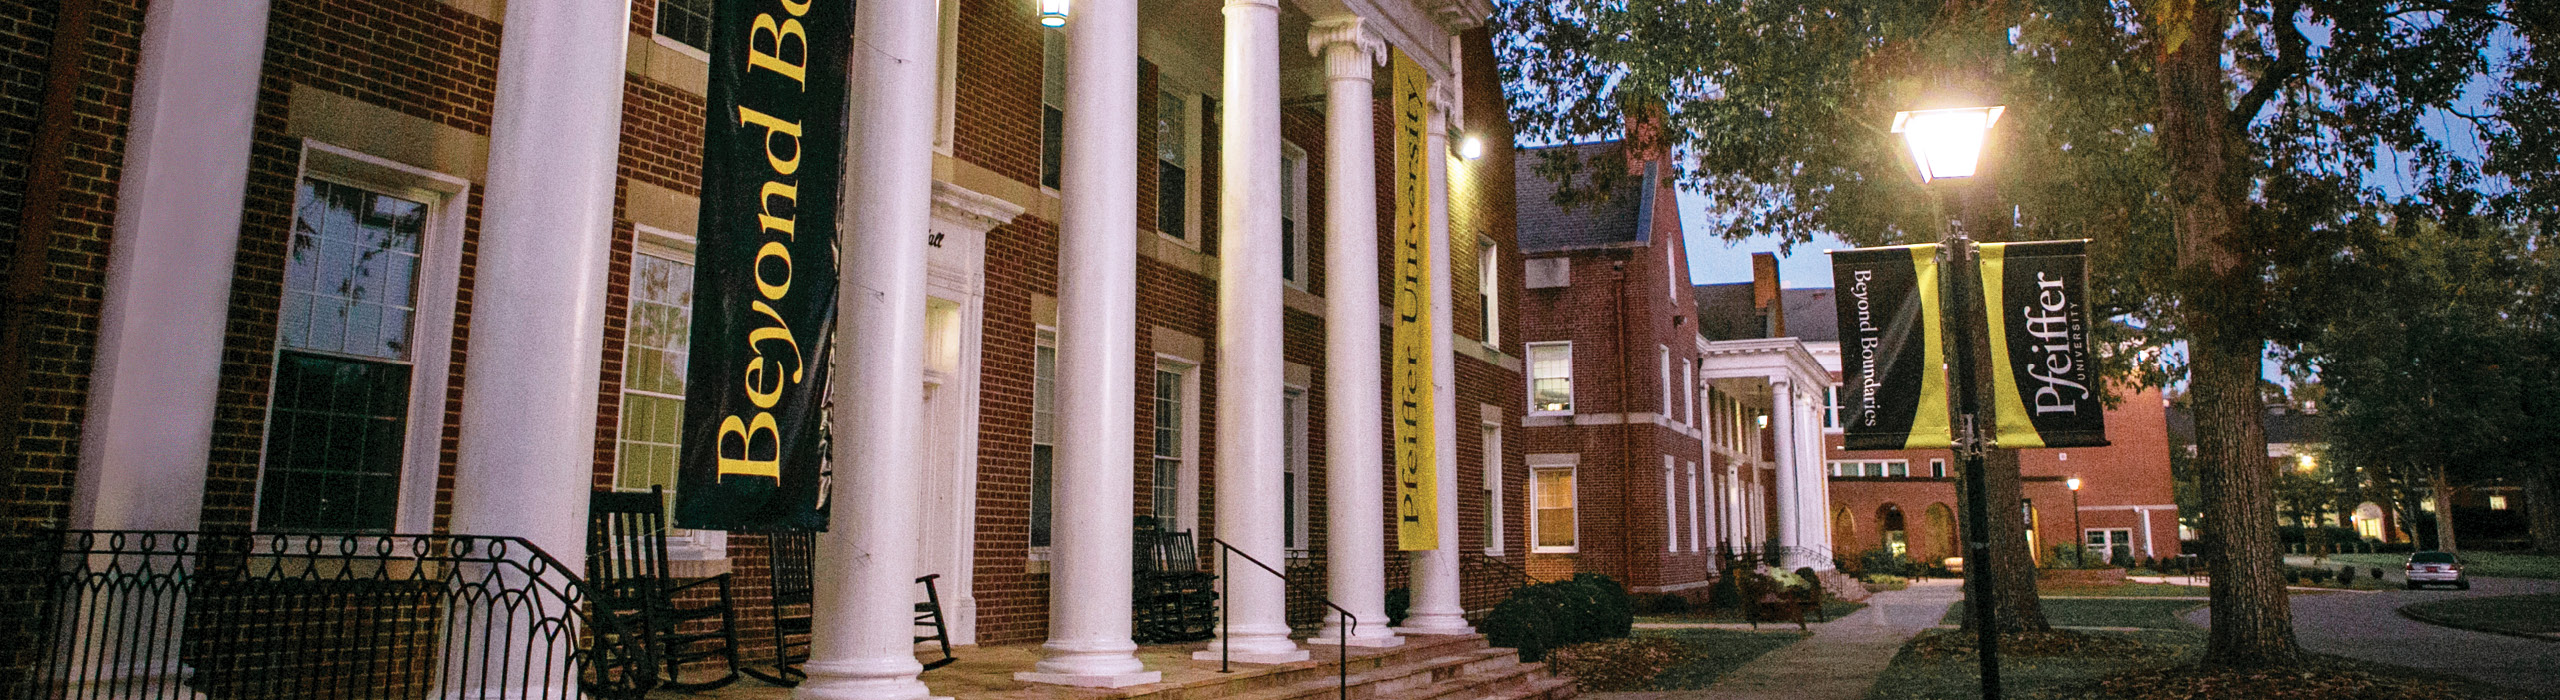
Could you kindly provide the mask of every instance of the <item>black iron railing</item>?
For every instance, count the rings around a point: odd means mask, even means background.
[[[1229,653],[1231,639],[1229,607],[1235,599],[1226,592],[1234,576],[1229,555],[1241,557],[1255,566],[1279,579],[1285,588],[1293,583],[1287,575],[1218,538],[1210,537],[1204,541],[1220,547],[1219,581],[1221,589],[1219,648],[1220,646],[1221,674],[1231,672]],[[1337,669],[1338,699],[1347,700],[1348,696],[1348,640],[1356,634],[1358,619],[1348,611],[1326,598],[1320,596],[1316,599],[1339,615],[1340,625],[1337,642]]]
[[[1720,546],[1713,550],[1724,567],[1764,565],[1773,568],[1784,568],[1785,563],[1791,559],[1806,562],[1820,562],[1836,565],[1837,560],[1830,548],[1817,546],[1795,546],[1766,545],[1751,547]]]
[[[173,531],[56,531],[25,539],[23,555],[41,613],[26,654],[36,666],[17,691],[26,698],[427,698],[500,696],[514,698],[637,697],[652,686],[646,649],[609,617],[593,618],[587,612],[592,595],[575,571],[521,538],[436,535],[221,533]]]

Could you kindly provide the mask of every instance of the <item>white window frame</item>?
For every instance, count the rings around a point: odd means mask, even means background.
[[[1677,494],[1677,484],[1678,480],[1676,472],[1677,458],[1672,455],[1662,455],[1662,470],[1665,500],[1666,552],[1675,553],[1679,552],[1679,510],[1680,500]]]
[[[1288,266],[1296,275],[1283,277],[1284,284],[1293,289],[1306,290],[1311,277],[1309,249],[1310,228],[1308,210],[1309,194],[1307,189],[1308,157],[1305,149],[1283,140],[1281,164],[1284,185],[1281,212],[1288,221],[1295,224],[1294,238],[1282,253],[1293,265]]]
[[[467,207],[457,204],[468,201],[472,183],[463,177],[420,168],[305,138],[294,183],[311,177],[420,199],[430,210],[419,245],[419,268],[415,273],[416,296],[411,319],[412,370],[406,434],[392,532],[424,532],[432,529],[440,474],[442,430],[451,368],[451,354]],[[251,527],[258,530],[256,498],[262,498],[267,453],[266,428],[262,427],[258,458],[259,473],[252,482]],[[283,346],[281,329],[270,342],[268,360],[271,368]],[[266,397],[266,425],[272,426],[273,387]]]
[[[716,530],[696,530],[671,528],[667,538],[668,558],[672,561],[717,561],[726,559],[727,532]],[[632,246],[635,268],[638,256],[647,255],[682,263],[690,268],[696,264],[694,252],[674,250],[665,243],[654,242],[653,237],[690,248],[698,242],[693,236],[635,223]],[[635,491],[620,487],[621,450],[624,444],[621,435],[628,417],[627,413],[617,417],[613,456],[611,462],[614,466],[613,484],[616,491]],[[683,401],[686,397],[631,390],[626,381],[621,387],[620,394],[634,394]],[[632,365],[629,355],[631,349],[626,337],[623,347],[624,356],[622,365],[627,373]],[[671,484],[665,486],[671,499],[675,487]]]
[[[1038,351],[1046,348],[1054,355],[1057,349],[1057,328],[1047,324],[1035,324],[1032,396],[1033,426],[1031,444],[1036,448],[1044,443],[1040,442],[1040,433],[1037,429],[1039,408],[1043,394],[1039,389]],[[1051,490],[1050,514],[1051,518],[1052,545],[1034,545],[1029,548],[1029,559],[1037,561],[1048,561],[1054,538],[1057,521],[1055,503],[1055,479],[1056,475],[1054,422],[1055,396],[1049,396],[1053,416],[1051,442],[1045,444],[1051,448],[1052,464],[1050,472]],[[1052,372],[1052,387],[1049,393],[1054,394],[1055,367],[1053,359]],[[1032,474],[1035,487],[1037,483],[1037,470]],[[1026,539],[1028,536],[1028,523],[1026,523]],[[1026,518],[1030,511],[1026,504]],[[1031,495],[1037,495],[1036,487]]]
[[[1499,282],[1500,262],[1499,247],[1489,242],[1479,246],[1477,271],[1482,331],[1481,343],[1488,347],[1498,348],[1500,344],[1500,287]]]
[[[1035,167],[1031,182],[1047,194],[1057,194],[1060,189],[1046,184],[1047,130],[1045,109],[1055,108],[1062,114],[1061,129],[1066,108],[1061,94],[1061,103],[1050,103],[1047,88],[1052,71],[1057,74],[1058,82],[1063,86],[1065,79],[1065,60],[1068,50],[1068,40],[1064,28],[1043,28],[1039,30],[1042,38],[1041,55],[1041,91],[1040,104],[1044,112],[1037,116],[1040,122],[1039,139],[1034,145]],[[1063,153],[1059,169],[1063,171]],[[945,2],[944,5],[956,5],[956,2]],[[1061,134],[1061,147],[1063,151],[1063,134]]]
[[[1528,416],[1564,416],[1573,415],[1575,408],[1573,385],[1573,350],[1571,341],[1529,342],[1524,349],[1524,355],[1528,369]],[[1540,410],[1537,401],[1537,383],[1541,378],[1537,373],[1537,353],[1540,348],[1559,347],[1563,349],[1565,373],[1562,377],[1566,385],[1566,401],[1563,410]]]
[[[1930,476],[1934,478],[1944,478],[1948,475],[1947,468],[1947,461],[1943,458],[1932,458],[1929,463],[1930,472]]]
[[[1667,345],[1658,345],[1659,360],[1658,364],[1660,387],[1660,409],[1664,422],[1669,423],[1672,418],[1673,403],[1671,357]]]
[[[1680,362],[1682,369],[1682,380],[1680,386],[1680,392],[1683,397],[1683,425],[1694,428],[1698,425],[1695,372],[1697,363],[1686,361]]]
[[[1481,473],[1482,487],[1485,497],[1486,543],[1483,552],[1490,556],[1503,556],[1506,551],[1507,527],[1504,504],[1504,481],[1502,452],[1503,440],[1501,423],[1485,422],[1480,426],[1484,455]]]
[[[1184,230],[1179,234],[1166,232],[1157,227],[1162,218],[1146,222],[1151,228],[1157,226],[1156,234],[1166,240],[1196,251],[1202,248],[1201,196],[1203,192],[1201,155],[1206,115],[1201,108],[1205,94],[1188,88],[1159,66],[1158,101],[1156,113],[1149,115],[1149,123],[1161,120],[1166,97],[1181,103],[1183,111],[1181,128],[1185,145],[1179,156],[1185,173],[1182,212]],[[1159,152],[1147,154],[1162,163],[1159,143]],[[1157,200],[1160,207],[1163,195],[1159,191]]]
[[[1687,463],[1690,498],[1690,552],[1695,553],[1703,550],[1705,512],[1706,508],[1704,486],[1701,476],[1701,469],[1698,462],[1692,461]]]
[[[937,65],[936,126],[934,148],[937,153],[947,156],[953,155],[956,114],[956,91],[959,3],[952,0],[941,0],[938,4],[938,35],[939,53]]]
[[[1176,470],[1174,517],[1176,528],[1199,535],[1200,511],[1199,491],[1200,419],[1199,363],[1189,359],[1159,353],[1153,370],[1178,374],[1182,404],[1178,430],[1183,441]],[[1151,448],[1148,466],[1152,474],[1154,454]],[[1148,401],[1154,401],[1151,391]]]
[[[1839,401],[1841,384],[1835,383],[1826,387],[1822,428],[1828,433],[1840,433],[1845,431],[1840,419],[1841,408]]]
[[[1529,543],[1533,554],[1567,554],[1578,553],[1579,535],[1579,512],[1578,455],[1574,454],[1530,455],[1530,499],[1529,503],[1531,514]],[[1565,471],[1575,493],[1572,523],[1574,545],[1546,546],[1538,544],[1540,538],[1538,513],[1541,509],[1538,505],[1543,490],[1540,486],[1539,474],[1546,471]]]
[[[1290,502],[1289,514],[1294,521],[1286,534],[1295,542],[1286,549],[1291,552],[1307,552],[1311,550],[1310,503],[1312,493],[1308,435],[1311,394],[1306,386],[1284,385],[1284,419],[1286,447],[1283,466],[1286,474],[1292,477],[1287,485],[1295,499]]]
[[[709,63],[708,48],[691,46],[678,39],[664,35],[658,28],[664,16],[664,8],[665,0],[657,0],[653,7],[650,31],[654,42],[688,56]],[[717,11],[715,7],[712,17],[706,17],[705,21],[714,25],[709,30],[715,35],[717,31]]]

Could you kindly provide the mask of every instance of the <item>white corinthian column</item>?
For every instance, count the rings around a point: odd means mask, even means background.
[[[1384,44],[1364,29],[1357,16],[1316,21],[1309,37],[1309,48],[1326,62],[1327,91],[1326,126],[1326,316],[1327,464],[1328,596],[1356,618],[1347,643],[1356,646],[1398,646],[1405,641],[1386,626],[1382,474],[1383,430],[1376,222],[1372,67],[1386,56]],[[1328,614],[1323,630],[1311,644],[1322,645],[1343,641],[1340,618]]]
[[[1133,653],[1131,605],[1133,563],[1130,518],[1134,503],[1136,240],[1130,224],[1136,220],[1136,107],[1137,17],[1135,0],[1087,0],[1079,4],[1068,29],[1067,80],[1071,86],[1065,112],[1058,295],[1058,376],[1059,406],[1055,470],[1049,638],[1034,671],[1015,674],[1021,681],[1092,687],[1119,687],[1160,681],[1161,673],[1146,670]]]
[[[1474,630],[1464,619],[1458,539],[1456,405],[1449,209],[1447,125],[1457,92],[1454,84],[1442,84],[1432,90],[1425,131],[1425,160],[1428,164],[1429,308],[1432,342],[1435,477],[1437,496],[1437,546],[1432,550],[1412,552],[1412,606],[1402,630],[1412,634],[1453,635],[1472,634]]]
[[[1281,195],[1277,0],[1226,0],[1222,103],[1219,281],[1217,477],[1216,523],[1218,536],[1242,553],[1275,567],[1282,566],[1283,438],[1282,282],[1276,262],[1280,257],[1279,212]],[[1224,651],[1234,660],[1251,663],[1286,663],[1309,658],[1289,637],[1283,580],[1239,559],[1218,574],[1226,591],[1224,636],[1197,657],[1214,660]]]

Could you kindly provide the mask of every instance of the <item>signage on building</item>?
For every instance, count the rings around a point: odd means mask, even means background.
[[[688,377],[675,512],[678,527],[723,530],[820,530],[826,525],[828,364],[836,319],[836,229],[847,100],[846,74],[852,3],[793,3],[783,0],[717,0],[714,12]]]
[[[1949,448],[1951,440],[1940,296],[1938,244],[1832,251],[1844,381],[1838,399],[1845,450]]]
[[[1997,389],[1992,397],[1997,446],[2007,449],[2105,446],[2104,407],[2089,341],[2085,240],[2015,243],[1984,243],[1977,248],[1989,340],[1988,369]]]
[[[1430,240],[1428,158],[1433,157],[1426,147],[1428,78],[1419,64],[1398,50],[1392,56],[1394,190],[1393,243],[1393,329],[1390,372],[1396,485],[1395,508],[1399,549],[1405,551],[1431,550],[1438,547],[1436,474],[1434,448],[1433,330],[1429,317],[1430,249],[1442,242]]]

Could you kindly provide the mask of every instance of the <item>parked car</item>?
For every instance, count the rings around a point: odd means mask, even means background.
[[[2407,588],[2413,590],[2429,584],[2449,584],[2460,590],[2469,590],[2470,584],[2457,557],[2453,553],[2433,551],[2413,552],[2405,562],[2403,571],[2407,581]]]

